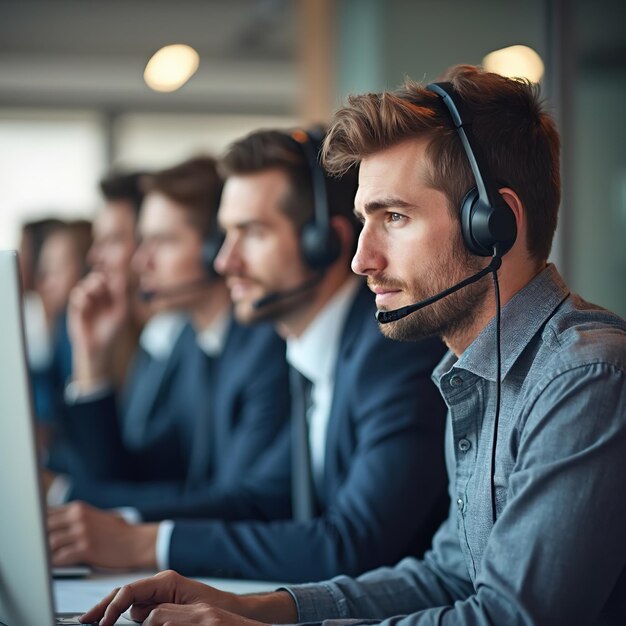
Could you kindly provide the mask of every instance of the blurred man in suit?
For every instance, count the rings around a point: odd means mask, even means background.
[[[231,318],[228,293],[223,281],[212,273],[211,248],[215,251],[216,212],[222,185],[212,158],[197,158],[145,178],[146,197],[139,224],[141,243],[133,259],[142,294],[153,312],[160,314],[157,327],[151,321],[143,332],[124,399],[120,399],[110,384],[110,370],[106,370],[106,349],[125,317],[125,299],[116,297],[104,276],[93,273],[72,295],[71,324],[76,361],[69,394],[74,396],[69,409],[69,432],[82,455],[85,471],[67,483],[65,499],[80,499],[102,507],[135,506],[125,514],[135,519],[141,506],[172,506],[201,491],[204,503],[213,502],[215,515],[234,514],[228,497],[239,503],[245,517],[256,513],[245,505],[246,489],[262,476],[258,466],[268,461],[265,453],[285,424],[289,412],[284,344],[269,324],[244,329]],[[51,509],[49,523],[54,562],[61,564],[74,559],[72,535],[76,516],[101,513],[82,504]],[[286,515],[289,509],[286,464],[275,464],[282,469],[282,482],[277,483],[277,515]],[[184,312],[190,319],[189,325],[179,315],[164,317],[165,312]]]
[[[97,564],[167,566],[194,575],[224,575],[260,579],[307,581],[344,572],[357,573],[375,565],[392,564],[406,554],[421,554],[430,544],[431,535],[445,512],[445,474],[443,464],[443,407],[429,376],[444,348],[436,339],[406,345],[385,339],[377,329],[373,299],[364,282],[350,273],[350,262],[359,229],[352,212],[356,181],[354,172],[340,179],[326,178],[318,162],[319,140],[304,133],[261,131],[233,144],[221,163],[227,179],[218,217],[227,237],[214,265],[226,278],[238,320],[248,323],[271,320],[287,342],[293,404],[291,437],[282,442],[285,459],[292,447],[292,519],[228,523],[214,519],[213,509],[201,498],[189,502],[187,508],[163,513],[201,519],[176,519],[166,551],[151,561],[132,561],[127,546],[153,542],[158,526],[150,524],[121,530],[124,540],[80,552],[79,557]],[[270,507],[273,495],[268,484],[255,496],[259,510]],[[115,549],[116,563],[108,559]]]
[[[119,325],[110,345],[106,347],[107,368],[111,373],[112,382],[119,391],[123,388],[129,366],[135,351],[140,333],[149,315],[149,311],[137,297],[137,276],[131,264],[132,259],[138,245],[137,226],[139,213],[144,197],[141,181],[146,172],[112,172],[100,181],[100,190],[105,202],[94,219],[93,230],[93,243],[88,254],[87,261],[91,271],[103,275],[116,296],[125,300],[126,319],[123,324]]]

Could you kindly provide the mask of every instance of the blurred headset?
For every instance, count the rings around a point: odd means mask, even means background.
[[[312,218],[303,228],[299,237],[299,247],[302,258],[307,266],[315,272],[314,276],[291,288],[272,292],[254,302],[254,308],[258,309],[301,294],[316,286],[323,278],[325,270],[339,258],[341,251],[341,243],[338,235],[330,223],[330,209],[326,176],[319,159],[320,150],[324,135],[322,131],[297,129],[287,135],[294,143],[304,157],[311,179],[311,186],[313,195],[314,211]]]
[[[183,295],[196,290],[211,283],[215,279],[220,278],[214,267],[214,262],[224,241],[224,233],[220,230],[217,218],[217,206],[213,207],[207,207],[207,210],[212,210],[211,222],[207,235],[203,241],[200,254],[200,262],[203,272],[201,277],[180,283],[151,290],[139,290],[139,297],[146,302],[150,302],[159,299]]]
[[[300,235],[300,248],[303,259],[310,268],[319,271],[323,271],[337,260],[341,251],[341,244],[337,234],[330,224],[330,211],[326,175],[319,160],[319,156],[324,134],[319,130],[306,131],[298,128],[289,135],[300,150],[304,157],[310,173],[314,206],[314,213],[310,222],[305,225]]]
[[[217,208],[213,211],[211,224],[207,235],[204,240],[201,251],[201,263],[208,278],[212,280],[220,277],[215,268],[214,263],[224,242],[224,232],[220,229],[217,217]]]

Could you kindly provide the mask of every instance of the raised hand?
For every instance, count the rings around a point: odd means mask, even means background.
[[[118,275],[105,277],[102,273],[92,272],[71,291],[68,312],[68,326],[73,352],[74,381],[83,385],[109,378],[110,374],[109,360],[116,338],[129,318],[130,310],[126,279]]]

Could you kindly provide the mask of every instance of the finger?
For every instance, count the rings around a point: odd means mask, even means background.
[[[141,603],[136,603],[123,615],[128,618],[128,619],[142,623],[146,620],[149,614],[159,605],[149,603],[145,604]]]
[[[77,285],[70,293],[69,300],[69,304],[71,309],[78,311],[82,310],[84,308],[85,296],[85,291],[83,285]]]
[[[48,515],[46,522],[48,532],[51,533],[62,530],[71,528],[72,522],[68,518],[67,512],[61,512],[63,513]]]
[[[80,282],[80,286],[84,288],[85,291],[89,291],[101,289],[106,285],[106,279],[103,273],[98,271],[92,271]]]
[[[142,579],[133,583],[126,585],[119,589],[110,601],[105,609],[104,615],[100,621],[100,626],[113,626],[119,618],[123,612],[135,604],[154,605],[171,599],[169,589],[162,584],[163,582],[153,578]]]
[[[63,547],[57,550],[52,553],[52,562],[53,566],[59,567],[86,564],[89,560],[86,555],[86,550],[81,545],[75,544]]]
[[[96,310],[109,304],[111,300],[109,292],[103,288],[99,288],[96,290],[85,293],[84,305],[82,311],[89,312]]]
[[[52,551],[55,552],[65,547],[76,543],[76,536],[71,530],[65,528],[49,532],[48,537],[48,543]]]
[[[61,518],[66,516],[70,505],[62,505],[60,506],[51,506],[47,507],[47,519],[56,519]]]
[[[165,623],[179,626],[180,624],[189,622],[190,618],[193,619],[193,605],[160,604],[151,610],[147,618],[143,622],[143,626],[164,626]],[[131,609],[131,616],[134,620],[133,613]]]
[[[91,623],[99,620],[104,616],[105,610],[116,595],[120,589],[118,586],[93,607],[79,617],[79,621],[83,623]]]

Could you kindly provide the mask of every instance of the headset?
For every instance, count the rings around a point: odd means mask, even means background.
[[[476,182],[476,187],[472,188],[463,199],[460,208],[460,218],[462,237],[467,248],[473,253],[479,256],[492,256],[492,262],[487,268],[492,272],[496,303],[496,402],[491,455],[490,480],[492,523],[496,522],[495,477],[496,456],[501,396],[501,349],[500,334],[501,318],[500,295],[497,271],[501,264],[501,257],[508,252],[516,240],[517,232],[516,221],[512,211],[501,196],[494,180],[472,132],[472,120],[464,103],[454,89],[451,83],[431,83],[425,88],[439,95],[449,112],[462,144]]]
[[[217,206],[212,215],[212,222],[210,226],[209,231],[203,242],[201,252],[201,264],[208,278],[212,280],[220,277],[215,268],[214,263],[223,244],[225,239],[223,231],[220,229],[217,217]]]
[[[476,183],[466,194],[459,209],[462,238],[469,251],[478,256],[492,256],[490,264],[472,276],[429,298],[401,308],[389,311],[377,311],[376,318],[382,324],[396,321],[449,295],[481,279],[491,271],[497,281],[497,271],[501,265],[501,257],[508,252],[516,240],[517,230],[514,214],[499,193],[495,182],[471,130],[471,118],[468,114],[468,108],[455,91],[451,83],[442,82],[428,84],[425,89],[439,95],[449,112],[464,149]]]
[[[467,248],[474,254],[480,256],[491,256],[495,251],[500,258],[512,247],[517,235],[516,222],[512,211],[498,192],[498,188],[472,132],[472,120],[467,107],[455,91],[451,83],[442,82],[428,84],[426,89],[439,95],[449,112],[462,144],[474,177],[476,184],[463,198],[460,208],[460,217],[462,237]]]
[[[325,172],[319,160],[321,146],[324,136],[320,129],[307,131],[298,129],[292,132],[289,136],[299,148],[305,158],[311,178],[314,206],[314,214],[312,220],[305,225],[300,235],[300,251],[305,262],[312,270],[323,271],[337,260],[341,251],[341,247],[339,237],[330,224],[330,210]]]
[[[217,216],[217,205],[212,212],[212,217],[207,236],[203,241],[200,254],[200,263],[203,270],[203,276],[199,278],[174,285],[148,291],[139,291],[139,298],[147,303],[158,299],[182,295],[208,285],[220,277],[214,267],[214,262],[224,241],[224,235],[219,226]],[[213,207],[207,207],[209,211]]]
[[[286,135],[298,148],[305,160],[311,179],[314,208],[312,219],[304,226],[299,236],[299,247],[302,258],[306,265],[315,272],[314,276],[289,289],[271,292],[253,303],[254,309],[259,309],[271,304],[299,295],[316,286],[323,278],[325,270],[337,260],[341,253],[341,243],[337,232],[331,227],[330,220],[331,215],[326,175],[319,159],[320,150],[324,135],[321,129],[308,130],[297,129]]]

